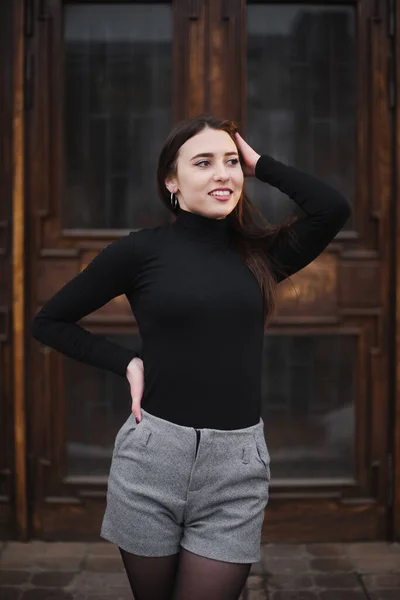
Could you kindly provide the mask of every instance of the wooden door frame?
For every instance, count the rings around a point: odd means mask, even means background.
[[[26,338],[26,326],[23,309],[25,292],[24,235],[24,139],[22,133],[24,129],[23,96],[24,47],[23,0],[16,0],[15,5],[15,19],[16,45],[14,54],[15,74],[14,84],[13,147],[14,176],[13,183],[13,210],[14,222],[13,237],[14,275],[13,284],[14,318],[13,324],[15,344],[13,360],[14,364],[14,387],[16,468],[18,475],[16,482],[16,498],[18,530],[21,539],[26,539],[28,528],[27,497],[25,406],[25,394],[24,387],[26,379],[24,349]],[[400,539],[400,365],[396,362],[394,371],[396,384],[395,473],[394,530],[397,538]],[[385,189],[382,211],[385,224],[380,231],[387,230],[386,226],[389,213],[387,197],[389,193],[387,186],[388,176],[386,157],[378,166],[374,186],[374,194],[382,183]],[[185,107],[181,106],[178,111],[179,117],[199,112],[202,101],[188,93]],[[397,356],[400,352],[400,271],[397,267],[396,276],[397,297],[396,314],[396,342]],[[397,162],[396,177],[396,192],[399,188],[400,151],[400,128],[398,123],[396,129]],[[192,14],[187,16],[192,23],[190,39],[196,44],[201,33]],[[185,84],[185,89],[190,90],[190,81],[186,71],[175,79]],[[213,100],[206,104],[207,109],[217,111],[221,101],[213,95]],[[384,281],[389,281],[391,270],[387,259],[388,255],[385,250]],[[400,218],[397,214],[396,228],[397,252],[400,253]],[[381,493],[383,493],[387,465],[384,465],[379,478]],[[389,372],[384,365],[375,385],[384,383],[385,374]],[[377,93],[387,94],[386,82],[382,76],[382,84]],[[396,0],[397,12],[397,31],[399,31],[400,0]],[[397,68],[396,77],[397,96],[400,92],[400,76]],[[397,64],[400,65],[400,48],[397,40],[396,51]],[[228,118],[240,119],[240,115],[233,109]],[[382,138],[374,156],[379,158],[383,143]],[[203,76],[204,63],[199,62],[198,69],[199,76]],[[383,311],[388,307],[387,299],[383,299]],[[235,22],[229,23],[229,18],[227,24],[231,31]],[[381,291],[387,296],[386,288]],[[244,111],[244,102],[240,106]],[[245,60],[242,56],[241,63]]]
[[[395,281],[395,338],[392,348],[393,348],[394,378],[393,384],[394,392],[393,408],[392,412],[394,433],[393,438],[393,499],[391,533],[393,539],[400,541],[400,209],[399,205],[400,181],[400,114],[399,110],[400,88],[400,0],[395,0],[393,3],[395,10],[394,75],[394,87],[396,103],[394,130],[394,193],[393,198],[395,221],[395,239],[394,243],[395,261],[394,277]]]
[[[12,321],[13,341],[13,379],[15,474],[15,503],[17,536],[21,540],[28,539],[27,464],[26,443],[26,368],[26,318],[25,285],[26,281],[25,224],[26,217],[25,204],[25,165],[24,156],[25,152],[24,137],[25,122],[24,113],[24,62],[25,56],[24,33],[24,0],[16,0],[13,4],[13,22],[9,24],[13,32],[13,50],[12,121],[12,268],[12,297],[13,317]]]

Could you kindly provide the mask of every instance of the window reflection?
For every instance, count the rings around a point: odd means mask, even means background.
[[[64,228],[116,228],[129,229],[155,226],[167,221],[168,213],[159,200],[156,185],[156,171],[158,154],[172,124],[171,106],[172,90],[172,17],[170,4],[136,4],[132,5],[115,4],[65,5],[65,82],[64,132],[65,142],[65,187],[63,213]]]
[[[91,367],[85,364],[63,356],[64,403],[65,401],[66,429],[67,466],[69,475],[108,475],[116,434],[131,413],[131,398],[129,384],[126,379],[108,371]],[[141,341],[139,335],[106,335],[106,339],[135,351],[141,350]]]
[[[351,6],[307,6],[303,4],[280,6],[270,4],[258,5],[247,5],[247,136],[250,144],[261,152],[320,177],[338,189],[354,204],[355,191],[356,89],[355,41],[355,9]],[[247,188],[250,196],[262,210],[265,217],[273,223],[278,223],[291,212],[300,212],[292,201],[275,189],[253,179],[247,182]],[[353,228],[350,218],[345,228]]]
[[[355,476],[354,437],[354,408],[357,337],[348,335],[320,335],[308,336],[266,335],[264,347],[262,416],[265,423],[265,436],[271,456],[274,478],[309,478],[313,479],[351,477]]]

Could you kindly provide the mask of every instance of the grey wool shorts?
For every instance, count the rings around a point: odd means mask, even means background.
[[[178,553],[181,546],[194,553],[216,560],[238,563],[254,563],[260,560],[261,534],[265,508],[268,502],[270,474],[270,458],[264,435],[264,423],[261,417],[258,424],[242,429],[231,430],[199,429],[178,425],[150,414],[142,408],[142,420],[138,425],[132,413],[121,428],[116,436],[108,483],[107,504],[100,535],[128,552],[144,556],[165,556]]]

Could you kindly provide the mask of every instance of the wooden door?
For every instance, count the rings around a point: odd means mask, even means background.
[[[392,18],[385,3],[362,0],[355,2],[316,2],[310,3],[248,2],[246,8],[246,130],[248,141],[259,150],[323,178],[344,193],[353,206],[352,217],[327,250],[317,260],[296,275],[279,286],[279,310],[265,338],[262,416],[271,457],[272,487],[264,525],[264,537],[269,540],[306,541],[377,539],[386,538],[388,510],[391,500],[391,457],[388,450],[391,355],[392,268],[391,223],[394,207],[391,182],[393,113],[391,48]],[[249,191],[267,217],[276,223],[294,209],[296,205],[276,190],[252,180]]]
[[[385,537],[388,498],[387,435],[391,270],[390,221],[392,206],[390,134],[392,111],[388,85],[390,45],[387,13],[382,4],[369,1],[308,3],[181,0],[171,3],[132,2],[96,3],[29,2],[34,11],[35,32],[25,41],[33,68],[27,86],[28,197],[31,209],[31,315],[57,290],[82,269],[104,245],[133,229],[155,226],[169,219],[157,197],[154,181],[157,152],[173,121],[205,111],[240,121],[243,134],[256,149],[324,178],[343,191],[353,204],[353,217],[320,259],[292,278],[297,295],[288,281],[280,285],[279,311],[265,338],[262,415],[271,456],[272,485],[264,526],[265,541],[376,539]],[[77,363],[31,341],[30,470],[33,534],[45,538],[97,538],[105,503],[106,484],[114,438],[130,407],[128,384],[123,378]],[[123,296],[81,321],[86,328],[134,348],[141,346],[137,328]],[[265,184],[253,181],[247,183],[247,191],[270,221],[278,221],[295,208],[290,201]]]
[[[191,74],[204,71],[204,2],[164,2],[64,3],[59,0],[29,3],[26,18],[35,25],[26,41],[31,76],[27,82],[28,197],[31,209],[31,315],[65,283],[81,270],[105,245],[132,230],[159,225],[168,221],[171,216],[157,198],[156,171],[158,153],[174,121],[191,112],[203,111],[203,83],[194,86]],[[31,340],[32,377],[30,383],[32,399],[30,411],[30,488],[32,492],[32,533],[43,538],[84,538],[97,536],[104,508],[107,478],[115,435],[130,411],[129,385],[125,379],[73,361]],[[141,347],[137,327],[125,297],[119,297],[81,322],[84,327],[134,349]]]

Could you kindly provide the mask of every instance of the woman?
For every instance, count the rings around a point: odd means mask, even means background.
[[[260,560],[261,532],[270,478],[270,459],[264,436],[264,423],[260,416],[263,331],[273,312],[276,285],[314,260],[342,228],[351,213],[348,202],[337,191],[313,177],[255,151],[240,136],[234,123],[203,115],[176,125],[160,153],[157,176],[160,198],[177,217],[173,223],[130,233],[103,249],[87,268],[61,289],[40,311],[33,322],[33,337],[73,358],[127,377],[132,395],[132,413],[117,434],[108,484],[107,503],[101,536],[119,546],[135,600],[233,600],[239,597],[253,562]],[[127,294],[143,340],[141,355],[84,330],[75,323],[120,294]],[[306,216],[274,228],[266,222],[243,192],[244,176],[254,176],[286,193],[304,212]]]

